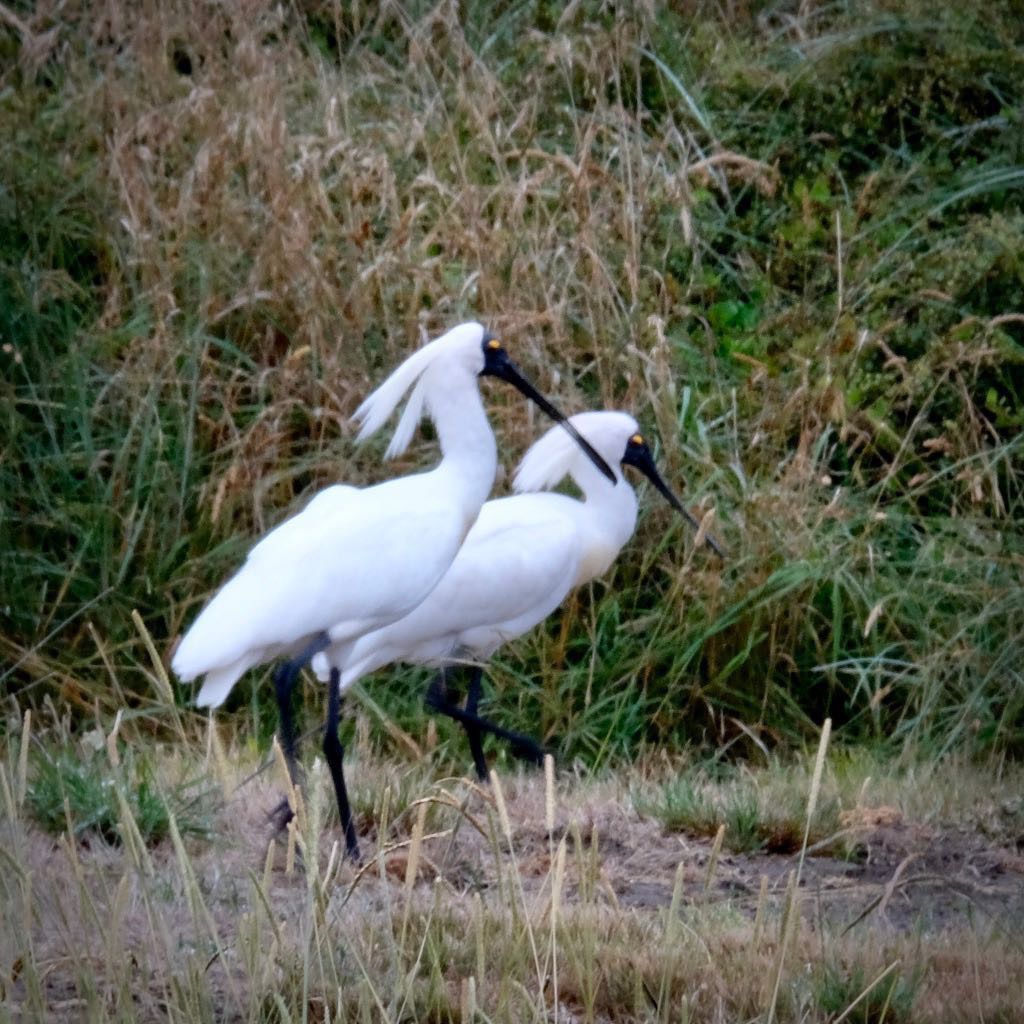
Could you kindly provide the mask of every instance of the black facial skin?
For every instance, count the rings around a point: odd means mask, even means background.
[[[665,498],[671,506],[684,516],[695,530],[699,530],[700,524],[696,519],[683,505],[660,476],[649,448],[641,435],[635,434],[630,438],[621,461],[623,465],[633,466],[646,476],[654,486]],[[709,533],[705,533],[705,542],[720,558],[725,559],[725,552],[719,542]]]
[[[525,396],[534,402],[553,420],[560,424],[573,438],[594,464],[614,485],[617,481],[615,474],[605,461],[557,408],[551,403],[525,378],[497,339],[485,334],[483,345],[485,364],[480,376],[493,376],[512,384]]]

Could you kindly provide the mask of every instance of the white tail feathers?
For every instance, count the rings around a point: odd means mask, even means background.
[[[235,683],[245,671],[257,663],[258,659],[258,657],[246,656],[227,666],[215,669],[207,673],[195,701],[197,707],[218,707],[225,701]]]

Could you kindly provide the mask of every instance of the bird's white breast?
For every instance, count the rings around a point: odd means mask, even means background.
[[[579,586],[605,573],[615,560],[621,546],[599,541],[595,541],[587,546],[583,554],[574,586]]]

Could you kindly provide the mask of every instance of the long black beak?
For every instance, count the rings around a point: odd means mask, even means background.
[[[617,483],[616,475],[601,456],[568,420],[566,416],[538,391],[523,375],[501,346],[492,340],[484,343],[485,365],[480,375],[495,376],[513,385],[525,396],[534,402],[553,420],[561,425],[573,438],[594,464],[613,484]]]
[[[622,460],[624,465],[631,465],[644,474],[674,509],[681,513],[695,530],[699,531],[701,524],[679,500],[664,481],[658,471],[648,445],[637,437],[630,439]],[[705,542],[723,561],[726,557],[725,551],[715,537],[709,532],[704,535]]]

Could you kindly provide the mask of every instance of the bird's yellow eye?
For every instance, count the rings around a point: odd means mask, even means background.
[[[635,445],[639,446],[645,444],[644,439],[642,435],[637,433],[630,438],[630,442]]]
[[[487,346],[491,351],[496,351],[501,349],[501,342],[497,339],[492,339],[488,341]]]

